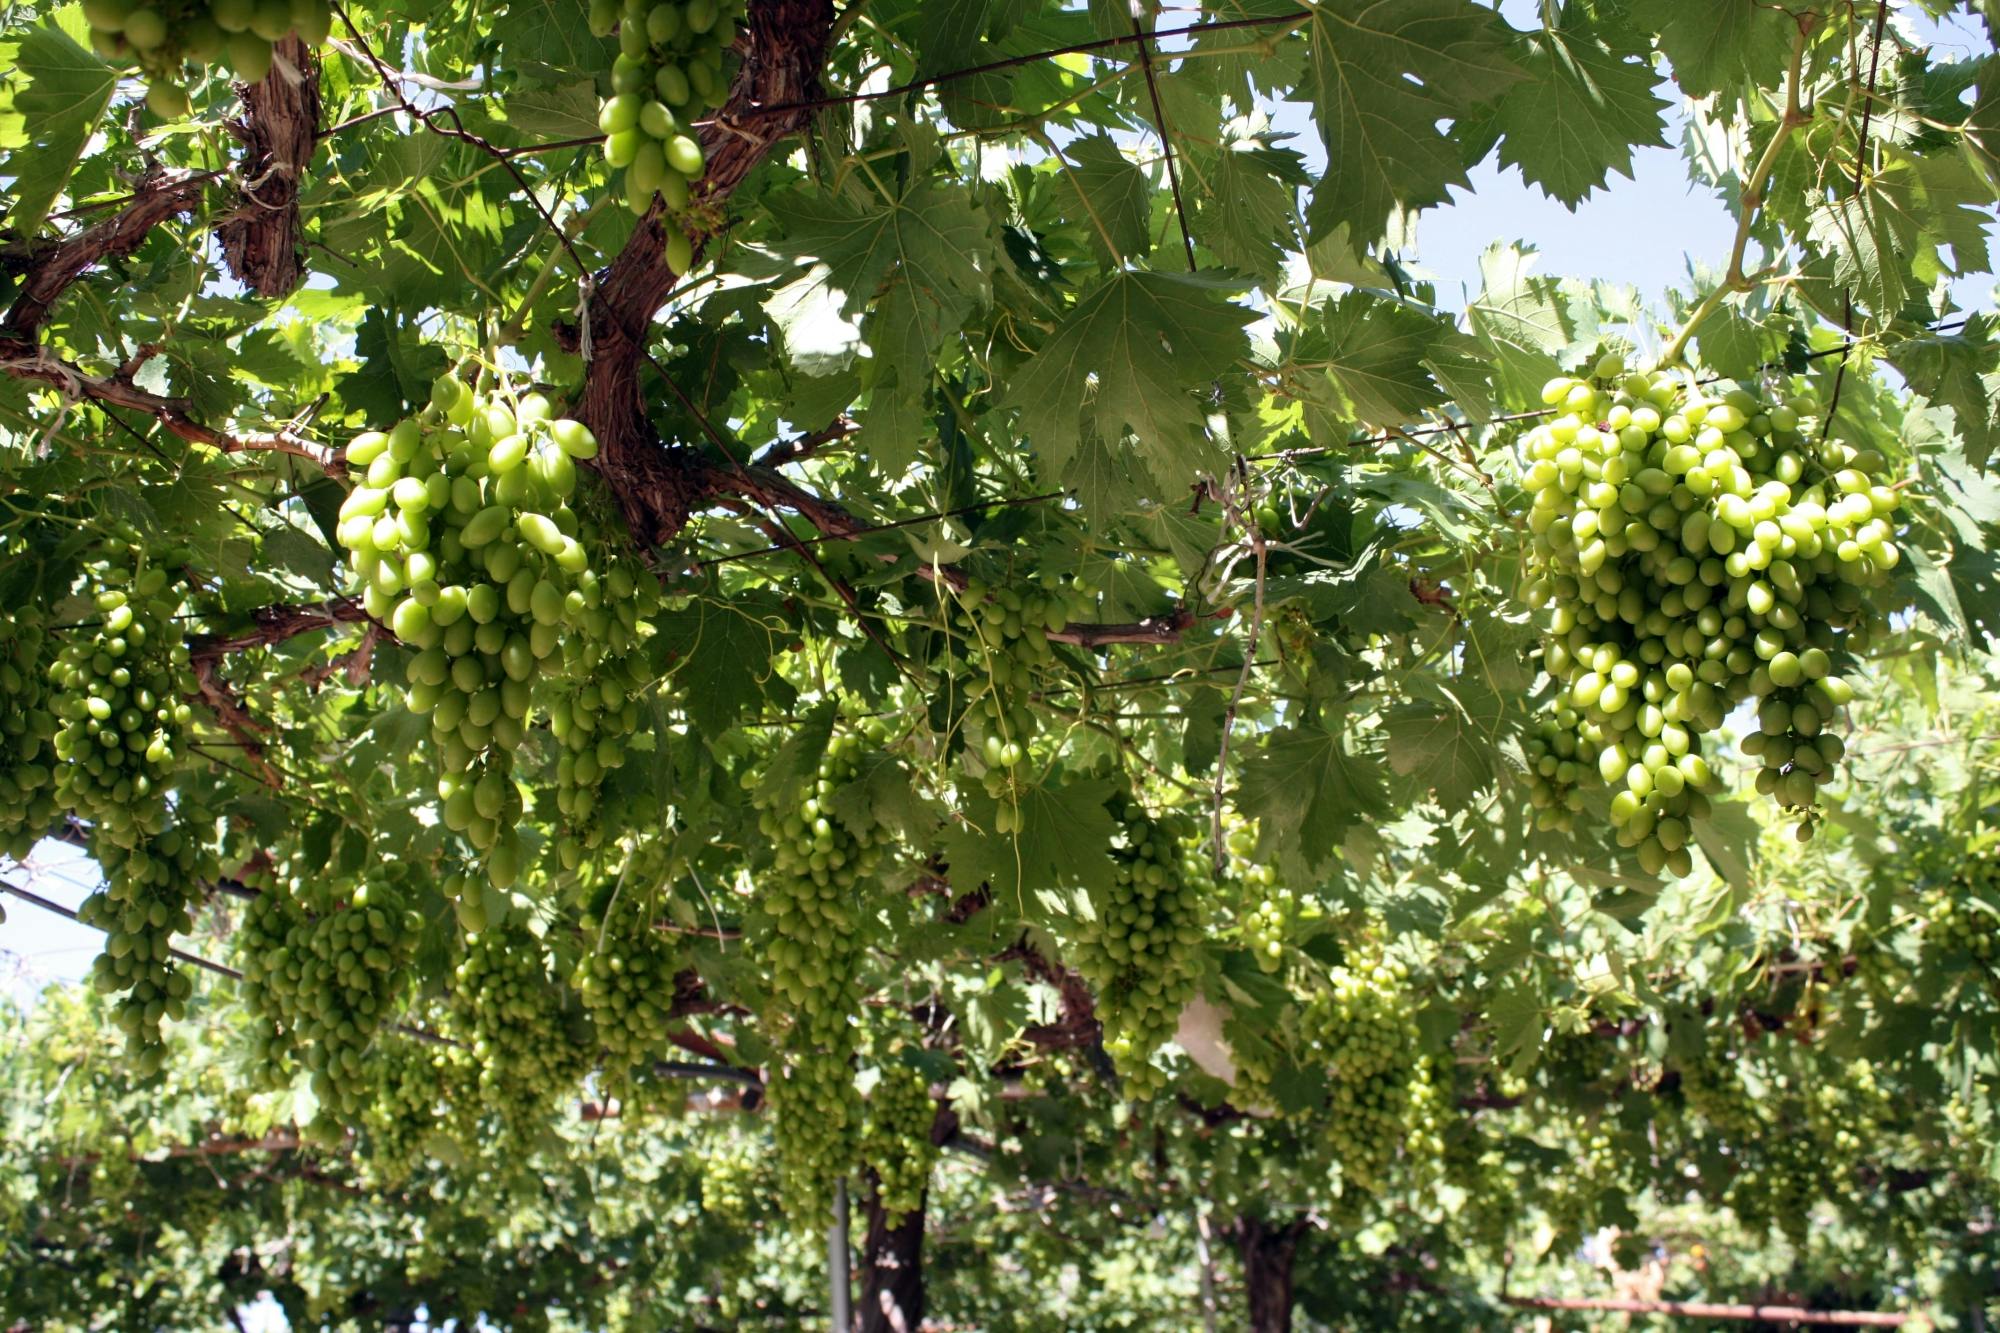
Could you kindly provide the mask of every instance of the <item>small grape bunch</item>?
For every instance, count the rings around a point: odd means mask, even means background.
[[[1055,584],[1029,585],[991,584],[977,576],[969,579],[961,598],[947,602],[951,621],[961,640],[956,648],[986,676],[973,685],[974,699],[964,718],[965,740],[984,762],[980,777],[988,794],[1001,803],[995,832],[1016,832],[1014,808],[1006,798],[1014,793],[1017,774],[1038,726],[1028,698],[1040,673],[1056,665],[1049,635],[1061,633],[1085,606],[1087,593]]]
[[[1155,820],[1132,795],[1114,797],[1113,814],[1123,829],[1114,855],[1117,877],[1109,889],[1092,893],[1092,918],[1076,923],[1070,961],[1093,987],[1106,1035],[1105,1048],[1134,1092],[1155,1092],[1164,1080],[1150,1062],[1154,1052],[1174,1035],[1181,1011],[1197,989],[1197,949],[1205,934],[1204,864],[1190,846],[1197,835],[1193,820],[1171,812]]]
[[[52,738],[58,803],[94,824],[98,837],[128,848],[165,832],[171,821],[167,798],[183,754],[192,709],[185,699],[197,693],[187,650],[174,624],[182,596],[170,570],[187,557],[184,551],[168,550],[151,560],[137,541],[91,567],[86,588],[96,618],[69,631],[47,673],[59,726]]]
[[[85,0],[83,11],[95,51],[104,58],[137,64],[148,79],[147,107],[163,119],[178,119],[191,111],[185,84],[188,66],[225,65],[244,83],[262,82],[274,64],[276,44],[294,35],[311,48],[325,43],[331,31],[333,15],[329,0]]]
[[[607,163],[624,172],[625,201],[635,214],[646,214],[657,194],[674,213],[688,208],[691,186],[705,174],[706,162],[693,125],[697,117],[724,102],[729,84],[724,65],[745,8],[742,0],[612,0],[591,0],[589,19],[593,31],[602,36],[616,32],[620,51],[612,70],[613,95],[602,104],[599,120]],[[691,262],[691,244],[683,233],[669,229],[666,260],[675,273],[685,273]]]
[[[1407,972],[1400,964],[1359,958],[1332,971],[1328,986],[1310,1000],[1301,1019],[1301,1032],[1331,1073],[1331,1090],[1323,1114],[1323,1131],[1340,1164],[1343,1183],[1366,1192],[1380,1189],[1390,1164],[1407,1138],[1420,1042]]]
[[[899,1045],[891,1045],[878,1062],[874,1083],[867,1093],[860,1140],[860,1158],[874,1174],[877,1199],[892,1229],[908,1215],[921,1209],[938,1152],[930,1137],[936,1110],[928,1079]]]
[[[56,637],[45,630],[45,616],[34,607],[18,607],[0,625],[0,853],[23,860],[36,841],[49,829],[57,815],[54,739],[59,722],[51,708],[54,698],[48,674],[58,647]]]
[[[193,988],[189,977],[173,965],[171,937],[193,929],[193,911],[204,891],[205,850],[194,833],[200,816],[192,809],[181,812],[188,823],[128,843],[111,836],[99,836],[93,847],[104,876],[104,887],[81,904],[77,919],[105,932],[104,950],[94,962],[90,980],[99,991],[123,993],[115,1016],[142,1075],[157,1072],[166,1053],[160,1030],[163,1019],[181,1020]]]

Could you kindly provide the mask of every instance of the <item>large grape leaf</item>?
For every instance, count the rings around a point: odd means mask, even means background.
[[[1914,390],[1952,411],[1964,448],[1965,458],[1975,467],[1984,469],[2000,442],[2000,344],[1992,336],[1992,317],[1976,312],[1957,330],[1934,332],[1894,344],[1887,357]]]
[[[1539,392],[1546,380],[1565,369],[1563,362],[1573,345],[1590,333],[1588,323],[1555,280],[1530,274],[1536,253],[1526,248],[1495,243],[1480,258],[1483,289],[1467,306],[1466,321],[1471,333],[1483,344],[1491,359],[1493,378],[1502,402],[1514,407],[1540,403]]]
[[[1518,167],[1526,179],[1573,210],[1581,200],[1604,185],[1611,170],[1630,178],[1633,147],[1666,145],[1663,114],[1669,104],[1652,91],[1659,78],[1649,63],[1620,57],[1590,37],[1555,29],[1525,35],[1515,55],[1528,77],[1508,89],[1494,105],[1486,128],[1499,136],[1499,162]]]
[[[1081,137],[1063,149],[1066,164],[1060,171],[1057,192],[1066,214],[1088,237],[1106,265],[1143,257],[1149,247],[1152,190],[1144,172],[1128,159],[1109,135],[1100,133]]]
[[[1352,827],[1387,810],[1387,792],[1375,760],[1354,755],[1341,735],[1314,727],[1288,727],[1273,732],[1264,745],[1244,762],[1236,806],[1246,816],[1259,820],[1257,856],[1276,859],[1288,874],[1302,880],[1314,879],[1327,868],[1335,848]]]
[[[1297,152],[1240,141],[1213,155],[1209,170],[1203,173],[1193,201],[1195,235],[1223,264],[1268,282],[1281,276],[1286,251],[1298,249],[1296,230],[1297,186],[1311,183]]]
[[[1495,735],[1507,705],[1496,692],[1472,682],[1460,681],[1453,688],[1438,684],[1425,691],[1432,701],[1415,701],[1392,708],[1385,716],[1386,755],[1392,768],[1400,775],[1411,778],[1419,792],[1430,791],[1447,811],[1464,805],[1493,779],[1496,753]]]
[[[1244,329],[1254,316],[1244,307],[1215,299],[1235,286],[1223,280],[1139,271],[1114,273],[1084,295],[1052,338],[1017,374],[1007,404],[1019,409],[1022,428],[1053,474],[1065,473],[1082,445],[1086,424],[1107,442],[1134,437],[1135,452],[1159,488],[1173,492],[1196,473],[1217,465],[1224,457],[1206,433],[1204,412],[1194,393],[1207,391],[1249,349]]]
[[[669,673],[670,685],[682,695],[690,720],[706,734],[720,735],[750,707],[769,696],[789,705],[792,688],[770,670],[770,660],[784,645],[778,635],[791,633],[783,607],[774,596],[737,594],[727,604],[695,598],[685,608],[664,612],[655,619],[658,631],[651,644],[657,663]]]
[[[1632,22],[1657,33],[1658,48],[1671,64],[1676,83],[1691,97],[1704,97],[1746,82],[1775,87],[1783,79],[1795,27],[1784,8],[1754,0],[1634,0],[1629,14]]]
[[[68,7],[49,20],[0,43],[0,68],[11,68],[7,84],[10,93],[0,105],[0,143],[9,146],[0,174],[8,177],[12,203],[4,218],[8,229],[23,238],[34,235],[65,188],[90,137],[109,108],[119,75],[81,43],[88,37],[79,11]]]
[[[1311,60],[1301,100],[1309,101],[1328,154],[1327,172],[1313,194],[1307,218],[1315,238],[1346,222],[1355,241],[1373,241],[1396,208],[1418,209],[1446,201],[1450,186],[1468,184],[1459,147],[1441,125],[1506,90],[1521,74],[1507,54],[1506,30],[1489,11],[1464,0],[1329,0],[1312,6],[1307,30]]]
[[[823,279],[839,297],[841,314],[852,316],[868,308],[890,284],[908,285],[918,297],[909,306],[922,345],[934,351],[990,290],[991,226],[964,193],[921,179],[890,200],[856,190],[837,196],[815,191],[795,190],[769,200],[769,212],[784,225],[784,238],[772,244],[774,252],[826,270]]]
[[[1326,374],[1343,399],[1348,419],[1388,427],[1410,421],[1447,401],[1427,363],[1438,343],[1453,336],[1451,324],[1416,306],[1360,291],[1350,291],[1321,312],[1316,338],[1305,339],[1300,346],[1309,355],[1324,356]]]
[[[1011,834],[996,833],[999,806],[993,799],[977,793],[964,802],[964,819],[946,828],[941,845],[955,891],[965,894],[984,883],[1001,909],[1033,919],[1036,891],[1063,888],[1110,889],[1115,879],[1108,848],[1116,826],[1105,804],[1113,789],[1107,778],[1027,788],[1015,805],[1019,832]]]
[[[1967,155],[1996,195],[2000,195],[2000,54],[1986,59],[1980,66],[1976,98],[1963,124],[1962,141]]]

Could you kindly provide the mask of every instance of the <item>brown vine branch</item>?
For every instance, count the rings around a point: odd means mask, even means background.
[[[9,355],[0,350],[0,369],[19,378],[50,383],[72,400],[86,400],[145,413],[178,438],[226,453],[273,452],[288,454],[312,462],[333,476],[345,476],[344,451],[314,442],[289,432],[234,434],[208,426],[195,418],[188,400],[152,393],[123,378],[91,375],[39,348],[25,354]]]
[[[1169,612],[1135,622],[1108,624],[1072,624],[1062,630],[1046,633],[1049,642],[1089,647],[1117,644],[1168,644],[1177,642],[1195,620],[1194,612],[1186,606],[1178,606]]]
[[[31,347],[62,293],[93,266],[136,252],[153,228],[168,218],[197,209],[209,173],[163,170],[142,181],[126,207],[113,216],[51,246],[33,251],[14,302],[0,322],[0,343],[15,342]]]

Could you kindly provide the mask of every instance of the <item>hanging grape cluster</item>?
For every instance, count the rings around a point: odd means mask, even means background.
[[[644,215],[658,194],[675,213],[688,207],[691,187],[707,169],[693,122],[726,99],[728,87],[725,61],[744,10],[744,0],[610,0],[591,0],[589,16],[591,30],[602,37],[616,31],[620,51],[612,70],[613,96],[602,104],[599,121],[607,163],[624,171],[625,199],[634,213]],[[689,241],[680,231],[668,228],[666,260],[674,273],[686,273],[691,260]]]
[[[1951,883],[1925,893],[1921,908],[1925,945],[1942,953],[1966,957],[1990,970],[2000,970],[2000,856],[1995,843],[1982,838],[1966,849],[1954,865]]]
[[[383,878],[348,887],[320,883],[316,875],[296,870],[289,875],[257,874],[260,891],[248,906],[236,937],[246,1005],[263,1025],[257,1039],[267,1058],[276,1051],[300,1060],[311,1073],[311,1088],[322,1109],[310,1129],[319,1138],[337,1137],[343,1126],[357,1123],[374,1090],[368,1060],[378,1032],[390,1022],[407,983],[406,953],[422,922],[401,906],[396,889]]]
[[[1844,752],[1839,739],[1824,730],[1853,692],[1837,671],[1879,620],[1868,599],[1901,561],[1892,523],[1900,501],[1882,454],[1826,439],[1807,419],[1819,406],[1805,391],[1775,403],[1728,384],[1697,387],[1672,372],[1626,375],[1621,357],[1600,359],[1589,377],[1553,379],[1542,395],[1560,414],[1529,431],[1523,443],[1523,484],[1534,499],[1527,522],[1534,536],[1528,599],[1546,612],[1542,666],[1562,686],[1555,703],[1555,732],[1536,737],[1534,798],[1552,826],[1570,821],[1582,803],[1575,784],[1595,776],[1615,787],[1610,811],[1621,845],[1635,848],[1646,871],[1688,873],[1691,821],[1703,817],[1714,774],[1700,742],[1740,700],[1758,698],[1759,731],[1744,746],[1765,765],[1757,786],[1792,809],[1807,813]]]
[[[650,574],[623,561],[611,564],[604,578],[602,604],[585,608],[583,634],[563,638],[566,674],[551,680],[547,709],[550,732],[563,749],[556,762],[556,805],[566,824],[556,846],[563,868],[576,870],[586,853],[603,845],[605,825],[600,807],[605,780],[625,762],[627,739],[640,728],[640,697],[657,679],[643,647],[660,604],[658,583]]]
[[[712,1133],[701,1145],[700,1207],[704,1215],[720,1223],[727,1233],[746,1235],[762,1214],[773,1192],[768,1149],[760,1139],[744,1132]]]
[[[346,461],[364,477],[342,505],[336,536],[349,554],[366,610],[415,652],[406,669],[408,707],[428,716],[441,770],[438,786],[444,822],[485,855],[485,871],[495,888],[508,889],[520,874],[522,849],[516,828],[526,804],[513,775],[513,755],[526,736],[540,683],[560,697],[564,755],[557,768],[572,810],[603,772],[623,761],[619,736],[639,723],[629,654],[642,636],[640,584],[651,577],[617,562],[628,558],[571,507],[579,460],[595,456],[597,443],[580,422],[553,418],[549,401],[533,392],[517,399],[503,388],[476,390],[449,373],[435,382],[428,410],[388,431],[363,433],[350,444]],[[592,671],[609,660],[618,670],[601,678]],[[592,707],[580,708],[577,700],[594,689]]]
[[[1758,1135],[1760,1120],[1758,1104],[1745,1087],[1737,1066],[1737,1056],[1724,1044],[1707,1042],[1699,1052],[1677,1064],[1680,1091],[1687,1109],[1726,1140],[1736,1143],[1752,1142]]]
[[[925,1073],[905,1057],[901,1044],[892,1044],[877,1060],[877,1077],[867,1096],[859,1144],[861,1160],[874,1175],[876,1196],[890,1227],[898,1225],[904,1217],[921,1209],[938,1151],[930,1136],[937,1109]]]
[[[463,1150],[479,1142],[476,1098],[470,1063],[464,1050],[442,1043],[403,1037],[380,1041],[370,1052],[368,1061],[373,1088],[359,1117],[360,1151],[356,1156],[370,1178],[380,1184],[395,1186],[436,1155],[440,1137]],[[425,1030],[436,1030],[436,1023],[421,1023]]]
[[[830,741],[815,778],[794,808],[765,805],[757,826],[775,849],[774,865],[759,881],[744,915],[745,930],[770,980],[772,1019],[782,1033],[783,1071],[770,1085],[774,1135],[787,1204],[804,1215],[824,1199],[824,1186],[847,1171],[861,1114],[851,1066],[857,1045],[853,1021],[861,1002],[858,974],[873,913],[867,893],[884,851],[882,832],[852,828],[833,811],[834,794],[855,778],[865,747],[882,742],[882,732],[871,727],[862,734],[839,734]]]
[[[1199,832],[1193,819],[1173,812],[1154,819],[1129,792],[1113,798],[1112,813],[1121,827],[1114,847],[1115,879],[1110,888],[1092,891],[1092,918],[1078,923],[1069,960],[1093,988],[1109,1051],[1123,1077],[1139,1092],[1158,1089],[1165,1077],[1149,1063],[1154,1052],[1174,1035],[1180,1013],[1196,989],[1196,953],[1205,931],[1204,863],[1192,846]]]
[[[1062,631],[1082,607],[1086,593],[1048,581],[1042,586],[991,585],[975,575],[958,598],[945,600],[956,642],[955,648],[985,677],[974,684],[963,726],[966,745],[982,760],[979,775],[987,793],[1001,803],[995,832],[1015,833],[1015,811],[1007,798],[1015,793],[1017,773],[1036,731],[1036,717],[1028,701],[1038,675],[1056,664],[1048,636]]]
[[[572,1086],[584,1071],[564,1020],[561,990],[552,982],[544,945],[524,923],[516,922],[467,937],[465,952],[454,973],[451,996],[454,1032],[469,1043],[478,1069],[478,1086],[483,1099],[512,1123],[529,1126],[553,1098]]]
[[[90,0],[82,6],[96,52],[107,59],[138,64],[148,79],[148,108],[165,120],[188,115],[190,107],[184,84],[188,66],[224,65],[243,83],[260,83],[273,67],[275,44],[294,34],[309,47],[324,44],[330,33],[334,14],[328,0]]]
[[[193,713],[185,698],[196,690],[186,649],[173,622],[182,598],[169,572],[187,553],[169,548],[152,560],[129,530],[121,550],[88,568],[85,587],[93,618],[66,631],[60,650],[47,670],[49,706],[54,714],[55,802],[92,823],[92,846],[106,885],[82,904],[79,918],[106,931],[105,949],[93,966],[92,983],[104,991],[124,991],[117,1017],[142,1067],[156,1067],[162,1056],[158,1026],[164,1017],[179,1017],[192,986],[170,963],[171,936],[192,926],[192,909],[202,894],[201,812],[189,806],[175,812],[168,800]]]
[[[616,1080],[661,1054],[677,991],[676,978],[686,963],[672,938],[655,928],[648,894],[608,883],[600,892],[601,901],[581,918],[582,952],[574,982],[594,1027],[596,1042],[606,1055],[606,1075]]]
[[[58,803],[92,823],[100,836],[131,848],[145,836],[163,833],[171,820],[167,800],[193,711],[185,699],[196,691],[187,651],[173,621],[182,600],[169,572],[187,553],[171,549],[152,561],[135,541],[119,557],[94,564],[86,577],[94,619],[65,632],[62,649],[48,672],[60,726],[53,737]]]
[[[33,607],[16,607],[0,623],[0,853],[21,861],[53,822],[57,814],[54,740],[57,724],[48,672],[58,643],[44,628],[44,615]]]
[[[198,814],[186,811],[187,824],[127,841],[101,834],[92,843],[105,886],[79,905],[78,920],[105,932],[104,950],[94,961],[90,980],[99,990],[124,992],[114,1014],[140,1071],[149,1074],[158,1070],[166,1052],[159,1029],[163,1019],[181,1020],[193,988],[190,978],[172,964],[171,937],[193,928],[193,908],[203,893],[203,873],[209,862],[192,829],[198,826]]]
[[[1300,1030],[1316,1063],[1323,1063],[1331,1082],[1322,1116],[1325,1138],[1340,1166],[1343,1185],[1366,1193],[1378,1190],[1407,1135],[1420,1040],[1405,968],[1395,962],[1358,960],[1332,970],[1326,988],[1315,994],[1301,1015]]]
[[[1282,968],[1290,932],[1300,915],[1301,905],[1290,889],[1278,887],[1275,867],[1249,859],[1255,851],[1256,836],[1250,828],[1238,828],[1229,832],[1226,843],[1233,875],[1242,888],[1241,938],[1263,971],[1274,974]]]

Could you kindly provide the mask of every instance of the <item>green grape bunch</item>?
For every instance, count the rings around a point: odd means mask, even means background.
[[[900,1046],[892,1046],[879,1060],[875,1081],[867,1096],[860,1137],[860,1158],[874,1176],[877,1200],[891,1228],[908,1216],[921,1210],[938,1150],[930,1136],[937,1109],[925,1073],[906,1059]]]
[[[1326,987],[1314,995],[1301,1015],[1300,1031],[1316,1061],[1323,1061],[1330,1075],[1330,1092],[1324,1108],[1317,1112],[1326,1141],[1339,1164],[1343,1185],[1369,1193],[1383,1188],[1389,1168],[1412,1135],[1419,1068],[1420,1037],[1407,970],[1398,963],[1357,958],[1348,965],[1333,968]]]
[[[279,1050],[302,1061],[311,1073],[310,1086],[322,1109],[308,1129],[319,1140],[337,1139],[347,1126],[359,1123],[374,1089],[368,1060],[377,1034],[390,1023],[407,984],[407,953],[423,924],[416,914],[402,907],[399,893],[383,876],[351,886],[325,884],[301,871],[280,875],[258,875],[260,891],[250,903],[236,937],[246,1006],[263,1024],[258,1045],[267,1058]]]
[[[1981,838],[1968,848],[1954,867],[1951,882],[1925,892],[1920,907],[1925,948],[1940,954],[1967,958],[1989,971],[2000,971],[2000,855],[1994,843]]]
[[[331,32],[333,13],[329,0],[89,0],[82,6],[94,49],[106,59],[137,64],[148,80],[147,107],[161,119],[179,119],[191,110],[185,86],[189,66],[223,65],[240,81],[253,84],[262,81],[274,66],[276,44],[294,35],[310,48],[324,44]]]
[[[104,949],[92,965],[91,982],[101,992],[123,992],[115,1014],[141,1074],[157,1072],[166,1051],[160,1031],[162,1020],[183,1018],[194,987],[188,976],[173,965],[171,938],[193,928],[193,910],[205,892],[204,875],[210,861],[193,831],[200,818],[193,810],[185,812],[186,823],[128,843],[102,834],[93,841],[105,886],[80,904],[78,920],[105,931]]]
[[[476,389],[449,373],[435,382],[428,409],[385,432],[363,432],[348,447],[347,462],[363,476],[341,507],[336,536],[346,552],[366,611],[415,652],[406,669],[408,707],[430,718],[444,823],[484,854],[487,877],[497,889],[512,887],[521,872],[522,849],[516,828],[526,804],[514,774],[514,752],[525,742],[540,684],[547,700],[564,699],[555,717],[564,749],[557,773],[573,810],[582,791],[623,762],[622,737],[638,726],[635,674],[626,658],[646,634],[639,615],[652,604],[639,590],[652,577],[570,504],[578,483],[577,461],[595,457],[597,442],[579,422],[557,418],[543,395]],[[595,671],[615,660],[616,675]]]
[[[768,1152],[758,1138],[742,1133],[720,1133],[701,1145],[700,1206],[702,1214],[719,1222],[727,1234],[748,1234],[764,1211],[773,1190]]]
[[[1758,789],[1805,816],[1800,837],[1810,837],[1817,788],[1833,778],[1845,747],[1827,728],[1854,692],[1840,672],[1884,620],[1872,599],[1901,561],[1894,518],[1902,502],[1883,455],[1824,438],[1809,420],[1820,405],[1803,390],[1779,403],[1726,383],[1697,387],[1675,372],[1626,374],[1622,358],[1608,354],[1585,377],[1552,379],[1542,396],[1559,414],[1537,425],[1522,441],[1523,485],[1531,497],[1528,601],[1544,613],[1542,666],[1559,685],[1551,720],[1528,745],[1543,826],[1564,826],[1582,806],[1577,787],[1594,779],[1613,787],[1610,811],[1620,844],[1635,849],[1646,872],[1689,873],[1692,822],[1703,817],[1717,777],[1701,743],[1739,701],[1756,699],[1759,728],[1743,748],[1763,763]]]
[[[408,1039],[383,1042],[371,1051],[368,1062],[372,1079],[368,1099],[358,1118],[359,1148],[356,1158],[366,1178],[378,1186],[398,1186],[434,1155],[439,1136],[465,1150],[479,1143],[476,1094],[469,1057],[463,1049],[439,1042]],[[437,1030],[435,1020],[420,1023],[427,1030]]]
[[[702,178],[707,168],[694,125],[697,119],[725,101],[730,81],[725,64],[745,9],[742,0],[612,0],[590,0],[589,20],[592,32],[604,37],[616,33],[620,52],[612,68],[613,95],[601,105],[599,121],[608,165],[624,172],[625,199],[635,215],[647,213],[656,194],[677,214],[690,205],[690,187]],[[685,273],[691,262],[691,244],[683,233],[669,228],[666,259],[674,272]]]
[[[886,733],[872,723],[859,734],[845,733],[831,738],[814,779],[793,809],[766,804],[758,816],[758,830],[774,845],[774,865],[761,879],[744,915],[746,935],[769,976],[771,1015],[785,1060],[770,1089],[774,1136],[787,1206],[803,1217],[816,1207],[827,1183],[846,1171],[862,1116],[850,1066],[858,1044],[854,1022],[863,1001],[858,977],[875,917],[868,898],[886,847],[883,830],[852,828],[834,809],[835,794],[858,776],[862,754],[886,740]]]
[[[605,781],[624,763],[627,741],[640,729],[640,699],[658,680],[644,648],[660,606],[659,585],[630,552],[618,551],[608,562],[604,581],[605,603],[618,610],[594,632],[567,635],[561,640],[566,670],[549,681],[546,711],[551,734],[562,750],[556,761],[556,804],[566,823],[556,848],[564,869],[576,870],[587,853],[604,845],[605,825],[601,803]]]
[[[530,1126],[554,1098],[586,1072],[567,1030],[560,988],[554,984],[543,944],[520,920],[467,937],[464,955],[454,972],[451,994],[453,1029],[469,1042],[478,1068],[478,1086],[483,1099],[512,1123]]]
[[[969,579],[961,597],[947,600],[948,617],[960,641],[959,649],[985,677],[974,682],[964,722],[965,743],[981,762],[979,775],[988,795],[1001,802],[996,833],[1016,833],[1014,808],[1006,798],[1015,793],[1016,780],[1038,727],[1029,699],[1039,675],[1056,665],[1048,635],[1060,633],[1087,608],[1087,593],[1073,586],[1065,588],[1052,577],[1039,586],[991,585],[977,576]]]
[[[1252,860],[1257,840],[1253,829],[1238,826],[1227,835],[1226,843],[1230,863],[1242,888],[1241,938],[1263,971],[1276,974],[1283,966],[1291,931],[1302,915],[1302,905],[1292,890],[1278,886],[1276,870],[1270,865]]]
[[[642,896],[607,883],[600,891],[600,902],[581,918],[583,950],[573,983],[594,1026],[597,1046],[606,1053],[606,1075],[616,1080],[662,1054],[678,975],[687,963],[672,938],[654,927],[653,915]]]
[[[19,607],[0,623],[0,853],[21,861],[57,817],[55,735],[59,724],[53,706],[57,700],[48,674],[58,647],[57,637],[46,630],[44,614],[31,607]]]
[[[65,633],[62,648],[47,672],[59,726],[52,739],[58,803],[95,825],[99,837],[129,848],[164,832],[172,820],[167,799],[185,750],[192,709],[186,700],[197,692],[188,654],[174,622],[182,601],[171,571],[187,554],[179,550],[166,550],[152,563],[135,541],[121,557],[100,561],[89,570],[87,588],[94,618]]]
[[[1172,812],[1155,819],[1128,793],[1115,798],[1111,812],[1122,827],[1114,854],[1116,877],[1109,889],[1092,892],[1093,917],[1078,924],[1068,958],[1094,990],[1107,1050],[1135,1092],[1155,1091],[1165,1081],[1150,1057],[1176,1032],[1180,1013],[1197,989],[1197,952],[1206,932],[1205,862],[1194,846],[1199,831],[1190,817]]]

